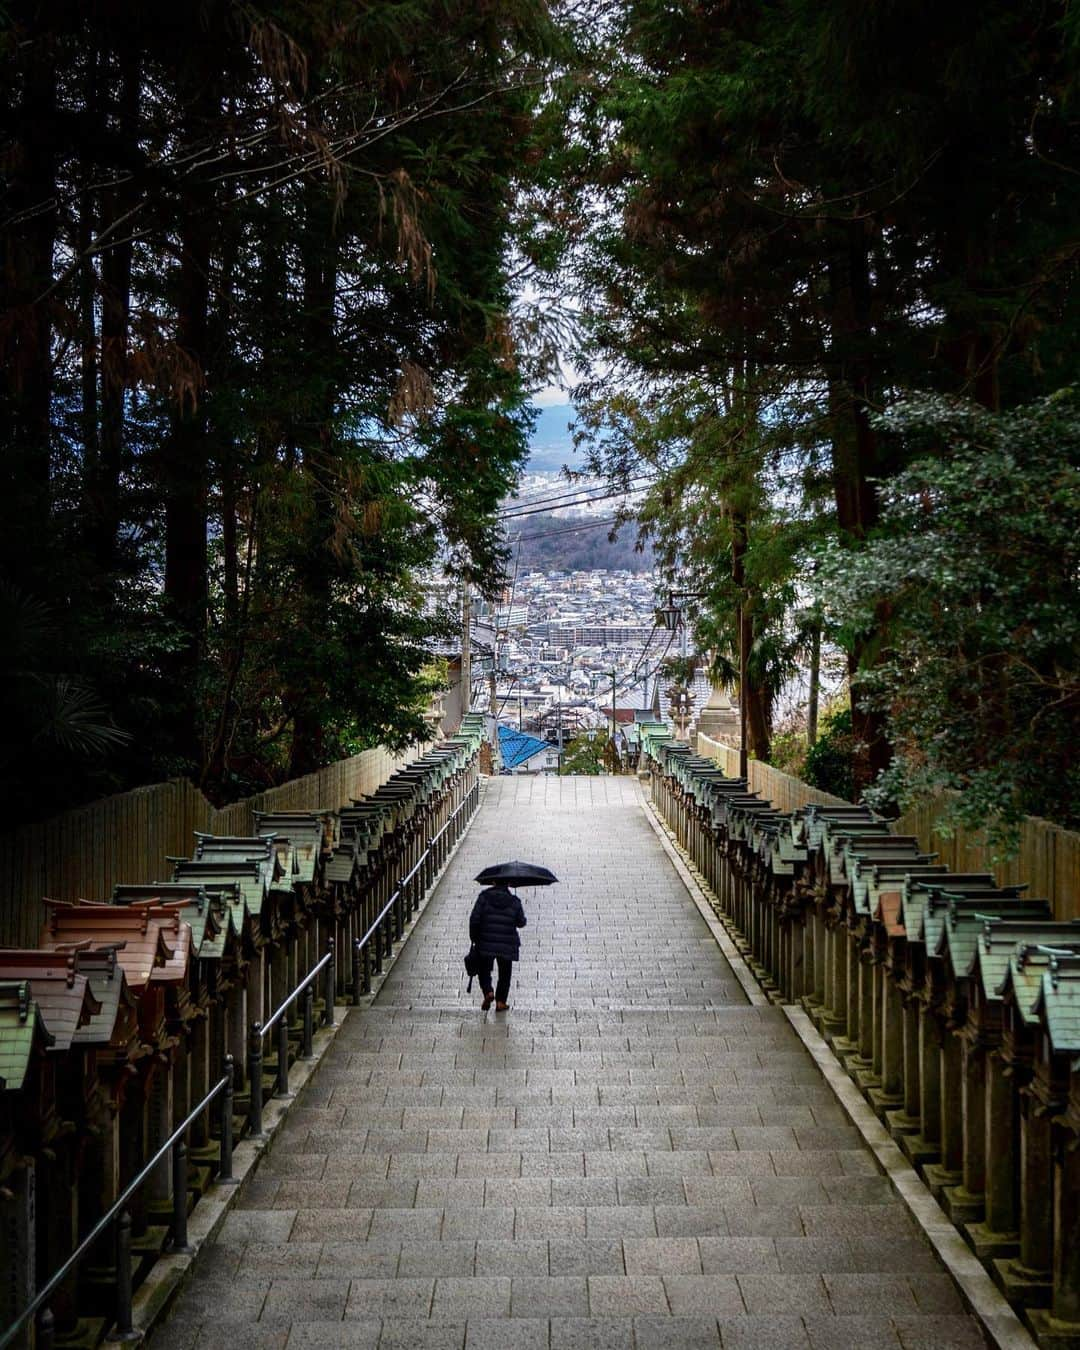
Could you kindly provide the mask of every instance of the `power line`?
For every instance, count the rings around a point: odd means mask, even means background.
[[[637,487],[629,486],[623,489],[601,495],[593,495],[582,500],[605,500],[639,490],[644,486],[659,482],[672,470],[657,469],[653,474],[637,474],[630,482],[642,485]],[[569,491],[561,493],[525,499],[518,507],[510,507],[499,513],[501,519],[532,513],[530,509],[546,501],[556,502],[563,498],[576,496],[577,492]],[[730,451],[717,461],[720,466],[752,461],[763,462],[771,452],[751,447]],[[782,480],[790,480],[802,476],[806,469],[784,472],[774,471],[772,477]],[[578,489],[577,493],[599,493],[603,484],[594,489],[586,488]]]
[[[594,522],[585,522],[557,530],[536,532],[532,534],[509,536],[515,541],[522,542],[534,539],[555,537],[562,534],[619,523],[615,516]],[[781,482],[792,482],[801,480],[804,476],[803,470],[786,473],[774,473],[771,480]],[[533,514],[541,514],[543,510],[526,510],[507,516],[500,516],[501,520],[514,519]],[[601,501],[626,495],[626,492],[615,492],[607,496],[595,497],[590,500]],[[567,503],[569,507],[575,503]],[[580,504],[588,504],[587,501]]]
[[[584,488],[547,497],[525,499],[519,506],[509,507],[497,513],[500,519],[509,519],[556,509],[566,509],[578,505],[586,505],[594,502],[607,500],[643,490],[649,485],[657,481],[657,477],[642,476],[630,481],[626,487],[611,491],[604,491],[602,485],[592,489]]]
[[[644,675],[641,682],[646,686],[646,694],[648,680],[652,678],[661,668],[674,639],[675,633],[671,632],[664,649],[657,658],[651,670]],[[619,690],[623,692],[636,680],[638,666],[619,686]]]
[[[518,535],[514,534],[509,535],[511,542],[520,543],[535,539],[552,538],[561,535],[604,526],[609,527],[616,523],[617,517],[612,517],[596,521],[566,527],[551,531],[541,531],[531,534]]]

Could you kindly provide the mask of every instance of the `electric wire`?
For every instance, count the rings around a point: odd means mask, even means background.
[[[519,505],[506,508],[497,513],[498,518],[504,520],[554,510],[564,510],[578,506],[625,496],[644,491],[647,486],[659,480],[655,477],[647,478],[643,477],[618,490],[601,491],[602,485],[594,489],[581,488],[575,491],[544,497],[524,499]]]
[[[526,542],[535,539],[550,538],[587,529],[598,528],[602,526],[610,526],[616,523],[616,516],[593,522],[587,522],[550,531],[538,531],[531,534],[513,535],[509,536],[511,542],[516,543]]]

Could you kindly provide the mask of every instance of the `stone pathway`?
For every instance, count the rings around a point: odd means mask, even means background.
[[[633,780],[501,778],[489,783],[480,815],[371,1009],[350,1016],[311,1083],[154,1344],[172,1350],[365,1347],[371,1350],[748,1350],[982,1346],[977,1325],[778,1009],[751,1007],[652,832]],[[511,856],[551,866],[560,886],[525,892],[526,928],[508,1014],[479,1013],[477,992],[465,995],[461,961],[479,868]]]

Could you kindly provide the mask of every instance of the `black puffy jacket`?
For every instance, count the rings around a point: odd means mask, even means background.
[[[496,886],[483,890],[477,899],[470,917],[469,926],[470,939],[481,953],[518,959],[520,948],[520,940],[517,930],[525,926],[527,921],[520,899],[505,886]]]

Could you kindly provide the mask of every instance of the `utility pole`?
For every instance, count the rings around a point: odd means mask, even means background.
[[[471,709],[471,601],[470,590],[467,580],[462,585],[462,651],[461,660],[462,712],[467,715]]]
[[[748,779],[747,708],[747,646],[745,626],[742,616],[744,610],[740,604],[739,611],[739,703],[740,731],[739,760],[739,773],[741,778]]]
[[[618,763],[616,749],[616,671],[613,667],[610,672],[612,704],[611,715],[611,760],[613,773],[618,773]]]

